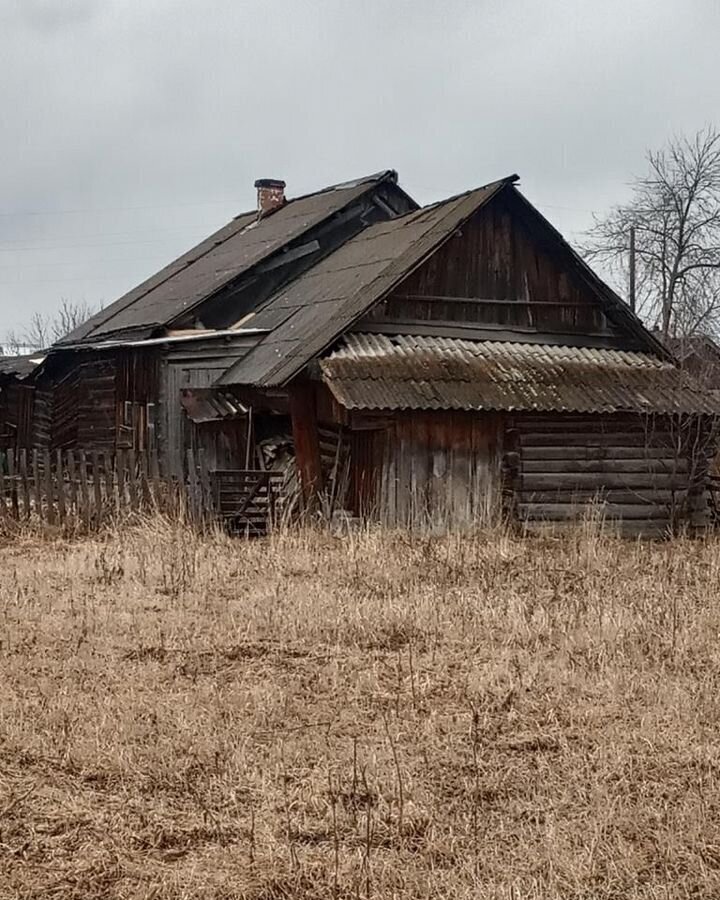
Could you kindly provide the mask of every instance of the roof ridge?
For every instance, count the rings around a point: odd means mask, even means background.
[[[396,184],[398,183],[398,172],[394,169],[386,169],[359,178],[333,184],[295,196],[286,199],[286,202],[281,209],[297,201],[306,199],[320,195],[331,191],[348,189],[365,184],[379,183],[385,180],[389,180]],[[235,214],[232,221],[257,212],[253,209]]]

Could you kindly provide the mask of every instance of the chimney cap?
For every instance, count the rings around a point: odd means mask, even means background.
[[[255,180],[254,187],[257,189],[267,188],[284,189],[286,186],[286,182],[280,179],[263,178]]]

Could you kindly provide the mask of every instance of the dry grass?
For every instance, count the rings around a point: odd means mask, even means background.
[[[56,543],[20,537],[0,551],[0,896],[30,898],[421,898],[651,898],[720,896],[719,589],[720,543],[626,544],[589,535],[524,542],[501,535],[423,539],[376,531],[340,538],[308,531],[251,543],[200,537],[161,520],[100,540]]]

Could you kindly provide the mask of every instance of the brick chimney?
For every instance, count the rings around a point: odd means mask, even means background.
[[[254,185],[257,190],[258,217],[261,218],[278,209],[286,203],[284,190],[287,184],[283,180],[271,179],[259,179],[255,181]]]

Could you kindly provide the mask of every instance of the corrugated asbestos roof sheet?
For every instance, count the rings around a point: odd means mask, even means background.
[[[280,209],[258,221],[256,211],[241,214],[201,243],[91,318],[61,341],[60,345],[95,340],[132,329],[136,336],[148,336],[153,329],[166,324],[223,286],[362,195],[373,185],[397,176],[391,169],[356,181],[330,187],[304,197],[293,199]]]
[[[273,329],[250,354],[226,372],[218,381],[222,384],[242,384],[269,387],[283,385],[357,320],[375,301],[386,293],[447,238],[468,218],[518,176],[513,176],[395,219],[369,227],[272,297],[266,305],[244,323],[248,326]]]
[[[674,365],[649,354],[612,350],[410,336],[347,334],[341,347],[320,362],[323,377],[338,402],[348,409],[425,409],[594,412],[720,413],[720,400],[699,389],[692,379]]]

